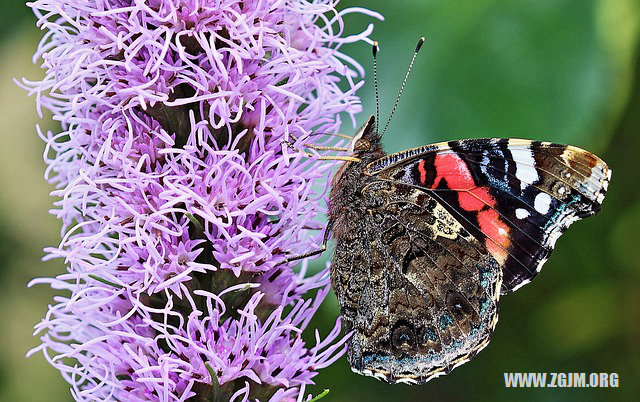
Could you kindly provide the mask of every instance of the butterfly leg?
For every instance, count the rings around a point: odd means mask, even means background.
[[[353,137],[344,134],[336,133],[331,133],[315,132],[307,135],[306,136],[308,137],[317,136],[321,135],[331,137],[336,137],[344,139],[351,141]],[[297,137],[292,134],[288,135],[295,141],[293,142],[297,142],[299,137]]]
[[[308,143],[303,145],[310,149],[317,151],[329,151],[348,152],[350,148],[340,147],[335,147],[316,145],[310,144]],[[352,156],[336,156],[317,155],[318,160],[339,161],[360,162],[360,159],[356,158]],[[291,141],[283,140],[282,139],[281,143],[292,149],[297,152],[304,154],[307,158],[312,158],[317,156],[312,154],[313,153],[303,151],[295,146]]]
[[[327,249],[327,245],[330,234],[332,223],[330,220],[325,230],[323,238],[323,242],[320,249],[298,255],[287,257],[282,261],[278,262],[275,267],[294,261],[318,255],[323,253]]]
[[[317,145],[310,143],[304,143],[304,147],[312,149],[318,151],[325,151],[327,150],[343,152],[349,152],[349,147],[333,146],[329,146]],[[299,152],[302,152],[294,147],[293,144],[294,143],[298,142],[298,138],[293,135],[289,135],[293,139],[293,143],[289,141],[283,139],[283,143],[285,143],[291,148]],[[342,134],[333,133],[335,134],[323,134],[329,136],[333,136],[351,140],[352,138]],[[314,135],[313,133],[309,136]]]

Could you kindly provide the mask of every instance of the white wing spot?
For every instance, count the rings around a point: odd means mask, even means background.
[[[540,192],[535,198],[534,203],[534,207],[536,211],[544,215],[545,214],[549,211],[551,201],[551,197],[546,193]]]
[[[516,149],[510,149],[514,162],[516,163],[516,176],[521,182],[521,189],[523,189],[529,185],[536,182],[539,178],[535,166],[535,161],[533,157],[533,153],[530,148],[522,149]]]
[[[515,212],[517,218],[522,220],[523,219],[527,218],[530,214],[527,210],[522,208],[518,208]]]

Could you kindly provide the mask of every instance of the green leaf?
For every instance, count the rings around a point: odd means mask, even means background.
[[[209,373],[211,377],[212,381],[211,385],[213,397],[213,400],[216,401],[220,400],[221,394],[221,389],[218,378],[212,367],[210,366],[209,362],[205,362],[205,366]]]
[[[202,225],[191,213],[187,212],[185,214],[190,221],[195,225],[198,230],[203,231],[204,231],[204,227]]]

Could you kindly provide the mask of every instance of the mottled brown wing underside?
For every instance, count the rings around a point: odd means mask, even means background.
[[[352,224],[353,230],[337,242],[332,268],[332,281],[347,329],[355,331],[348,348],[348,360],[353,370],[389,382],[423,383],[436,376],[444,374],[471,358],[487,344],[496,324],[502,271],[485,246],[472,236],[445,208],[426,192],[408,185],[383,181],[373,181],[363,189],[362,200],[367,213]]]

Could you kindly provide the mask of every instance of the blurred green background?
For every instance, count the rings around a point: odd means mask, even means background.
[[[520,137],[568,143],[588,149],[607,161],[615,173],[600,215],[577,223],[563,236],[541,275],[531,284],[502,299],[500,318],[491,344],[471,362],[456,369],[452,374],[421,386],[389,385],[351,373],[344,358],[320,373],[311,391],[317,394],[327,387],[332,390],[325,400],[342,401],[503,399],[540,400],[634,400],[640,396],[640,249],[637,235],[640,225],[638,185],[640,152],[640,2],[636,0],[487,0],[462,2],[439,0],[402,0],[381,2],[345,1],[340,6],[365,6],[382,13],[387,21],[377,23],[373,37],[380,42],[379,66],[383,119],[389,113],[418,36],[428,36],[396,115],[385,138],[386,151],[392,152],[432,142],[472,137]],[[39,355],[25,360],[25,352],[39,343],[31,334],[33,325],[44,315],[54,293],[42,285],[27,291],[25,285],[32,277],[53,275],[65,269],[60,261],[41,263],[42,248],[59,242],[59,223],[47,213],[52,201],[48,194],[51,189],[43,180],[42,143],[37,137],[34,101],[11,81],[15,77],[37,78],[42,75],[30,60],[40,34],[22,0],[4,0],[0,9],[0,128],[4,142],[0,149],[0,315],[3,338],[0,344],[0,400],[70,400],[68,389],[58,373]],[[505,389],[503,372],[617,372],[621,378],[619,389]],[[339,312],[334,297],[330,296],[312,323],[326,333]],[[363,64],[371,77],[371,48],[363,43],[345,46],[343,50]],[[365,110],[358,123],[376,110],[371,82],[360,91]],[[353,33],[365,27],[369,19],[351,15],[346,30]],[[313,266],[320,267],[324,260],[315,260]],[[354,131],[346,124],[342,132]]]

